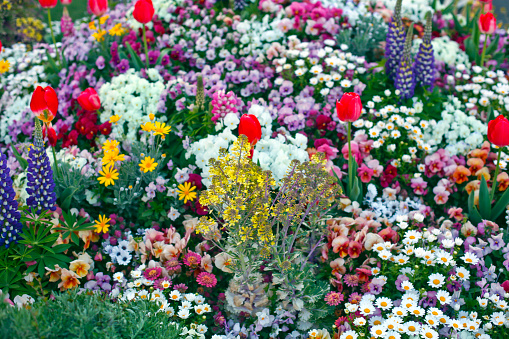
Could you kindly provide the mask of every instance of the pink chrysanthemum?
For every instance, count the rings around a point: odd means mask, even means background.
[[[149,268],[144,271],[144,276],[147,280],[151,280],[153,281],[157,279],[161,274],[162,270],[161,267],[152,267],[154,268]]]
[[[206,272],[203,272],[198,275],[196,281],[197,279],[198,284],[208,287],[214,287],[217,283],[217,279],[214,274]]]
[[[164,264],[167,271],[171,274],[177,273],[181,270],[181,266],[180,263],[177,258],[172,258],[167,261]]]
[[[359,277],[356,275],[345,275],[344,280],[345,284],[350,287],[358,286],[359,282]]]
[[[155,281],[154,285],[154,289],[155,288],[162,291],[171,287],[172,283],[171,279],[167,277],[165,277]]]
[[[192,252],[191,251],[187,253],[184,258],[184,264],[188,266],[193,268],[197,268],[200,265],[201,261],[201,257],[198,253]]]
[[[337,292],[331,291],[326,295],[324,299],[329,306],[338,306],[344,299],[344,298],[343,294]]]
[[[349,303],[355,304],[359,304],[361,299],[362,299],[362,295],[356,292],[350,294],[349,299]]]
[[[182,293],[186,292],[186,291],[188,288],[185,284],[181,283],[180,284],[174,285],[174,289],[175,289]]]

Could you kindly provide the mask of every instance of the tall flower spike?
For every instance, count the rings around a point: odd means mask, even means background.
[[[31,212],[38,213],[44,210],[48,210],[55,211],[56,195],[54,191],[55,185],[53,177],[53,172],[44,145],[41,125],[38,120],[35,120],[34,143],[33,147],[30,148],[28,159],[27,178],[27,188],[26,190],[29,195],[27,202]]]
[[[0,152],[0,244],[8,248],[10,244],[18,241],[18,235],[22,229],[22,225],[20,221],[21,214],[18,210],[18,204],[15,198],[15,193],[12,180],[10,176],[10,171],[7,165],[7,159],[5,155]]]
[[[387,60],[385,65],[386,69],[386,73],[390,78],[394,80],[396,71],[397,71],[400,60],[402,56],[405,42],[405,29],[401,18],[401,14],[402,0],[397,0],[396,5],[392,19],[388,26],[388,31],[386,39],[386,45],[385,56]]]
[[[395,80],[395,88],[400,91],[400,98],[404,100],[408,99],[413,97],[415,88],[415,74],[413,68],[413,63],[411,55],[411,51],[413,32],[413,25],[411,25],[408,30],[403,55],[400,61],[398,69],[396,73]]]
[[[432,15],[430,11],[426,15],[426,25],[423,40],[419,47],[419,50],[416,57],[414,68],[415,78],[417,83],[431,91],[433,90],[436,73],[434,54],[433,47],[431,43],[432,27]]]
[[[204,106],[205,100],[204,86],[203,79],[202,75],[198,75],[197,77],[197,81],[196,100],[196,107],[197,107],[202,110]]]

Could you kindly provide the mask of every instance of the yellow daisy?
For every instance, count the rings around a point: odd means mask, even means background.
[[[155,159],[148,156],[141,160],[141,161],[139,165],[141,171],[145,173],[150,172],[148,171],[152,172],[157,166],[159,164],[155,162]]]
[[[108,20],[110,16],[109,15],[105,15],[101,17],[99,21],[100,21],[100,25],[104,25],[107,20]]]
[[[184,203],[187,203],[188,200],[193,201],[196,197],[197,193],[193,192],[196,188],[197,187],[191,185],[191,183],[187,182],[183,183],[185,184],[180,184],[177,191],[179,194],[179,200],[180,200],[184,199]]]
[[[119,154],[119,150],[120,149],[116,148],[110,151],[106,151],[104,156],[102,160],[102,163],[106,165],[111,164],[113,164],[118,161],[124,161],[125,159],[125,155],[121,154]]]
[[[1,59],[3,60],[0,60],[0,74],[6,73],[9,69],[10,68],[10,64],[9,61],[5,60]]]
[[[106,140],[103,144],[103,148],[104,152],[109,152],[114,150],[118,148],[119,144],[119,142],[115,140]]]
[[[148,122],[146,123],[141,125],[142,130],[147,132],[151,132],[153,130],[154,126],[152,122]]]
[[[123,116],[116,115],[112,115],[114,116],[111,116],[109,120],[110,120],[110,123],[114,124],[118,124],[117,123],[120,119]]]
[[[111,219],[106,217],[105,215],[99,215],[99,221],[95,220],[96,226],[95,224],[96,229],[96,233],[106,233],[108,230],[110,226],[108,223]]]
[[[109,164],[108,166],[103,166],[102,171],[98,172],[103,176],[97,178],[99,179],[100,184],[104,184],[106,188],[110,185],[114,185],[114,180],[116,180],[119,178],[119,174],[117,170],[113,168],[113,164]]]
[[[171,126],[166,126],[166,123],[156,122],[153,128],[154,136],[160,135],[162,136],[166,135],[170,132],[171,128]]]

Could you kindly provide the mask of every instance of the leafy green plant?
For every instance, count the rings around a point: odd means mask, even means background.
[[[479,209],[474,203],[475,195],[471,192],[468,199],[469,219],[476,225],[484,220],[496,221],[496,220],[505,210],[509,202],[509,190],[506,190],[502,196],[498,199],[492,207],[493,198],[496,187],[492,188],[491,195],[484,177],[482,175],[479,192]]]

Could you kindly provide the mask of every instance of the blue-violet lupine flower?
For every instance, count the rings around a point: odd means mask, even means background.
[[[424,35],[422,42],[419,47],[419,50],[416,56],[414,67],[415,78],[417,83],[431,91],[433,90],[436,73],[434,54],[433,47],[431,43],[432,29],[432,17],[431,12],[428,12],[426,18],[427,20]]]
[[[402,0],[398,0],[395,8],[391,23],[389,23],[388,27],[388,31],[386,39],[386,47],[385,54],[386,62],[385,67],[387,76],[394,80],[403,52],[405,44],[405,36],[406,34],[401,17],[401,12]]]
[[[0,152],[0,245],[4,245],[7,249],[11,243],[18,241],[18,235],[22,229],[22,225],[20,221],[21,214],[18,210],[18,204],[15,198],[15,193],[12,180],[10,176],[10,170],[7,166],[7,159],[5,155]]]
[[[412,42],[413,26],[411,25],[408,31],[402,58],[401,58],[398,69],[396,73],[395,82],[395,88],[400,91],[399,97],[403,100],[405,100],[413,97],[415,88],[415,74],[413,68],[413,64],[411,56],[411,48]]]
[[[43,210],[48,210],[55,211],[56,195],[54,191],[55,185],[53,177],[53,172],[44,145],[42,134],[42,129],[38,120],[36,118],[36,123],[34,135],[34,145],[30,148],[28,160],[27,177],[27,188],[26,190],[29,195],[27,202],[31,212],[39,213]]]

